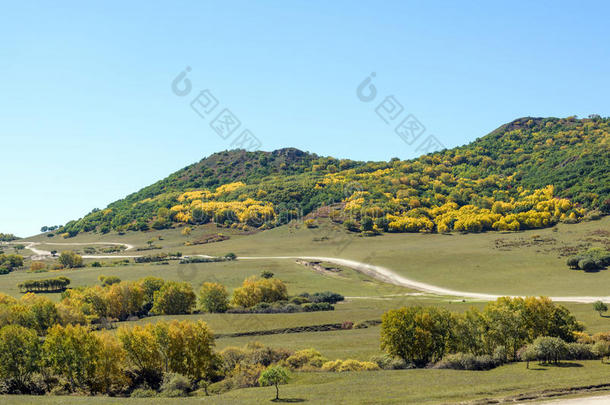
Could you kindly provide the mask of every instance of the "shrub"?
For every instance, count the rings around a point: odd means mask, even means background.
[[[189,379],[185,376],[181,374],[175,373],[166,373],[163,378],[162,386],[160,387],[161,391],[161,395],[167,397],[177,397],[188,396],[188,394],[192,389],[192,385]]]
[[[311,303],[316,303],[324,302],[328,303],[333,304],[344,300],[344,297],[340,294],[328,291],[323,292],[318,292],[311,295],[307,295]]]
[[[348,330],[353,328],[354,323],[350,321],[344,321],[341,326],[341,329]]]
[[[583,270],[586,271],[593,271],[598,269],[598,265],[597,265],[596,261],[590,258],[583,258],[585,259],[581,259],[578,263],[578,267]]]
[[[326,302],[320,302],[318,303],[310,303],[302,305],[303,310],[306,312],[326,311],[330,311],[334,310],[334,307],[330,304]]]
[[[568,343],[567,346],[567,353],[565,359],[568,360],[591,360],[597,358],[597,357],[593,350],[593,345],[589,344],[575,343]]]
[[[360,371],[374,371],[380,369],[378,365],[372,362],[365,361],[361,361],[350,359],[344,360],[336,360],[327,362],[322,365],[322,370],[325,371],[337,372]]]
[[[319,368],[323,366],[328,360],[322,356],[320,352],[314,349],[305,349],[296,352],[289,357],[285,360],[285,364],[292,369],[300,369],[306,367],[315,368]]]
[[[370,358],[370,362],[377,364],[379,368],[386,370],[392,370],[405,369],[410,368],[410,365],[406,363],[403,359],[399,358],[392,357],[386,354],[381,355],[377,355]]]
[[[274,275],[274,273],[266,270],[265,270],[261,272],[261,278],[268,279],[272,278]]]
[[[312,219],[308,219],[304,221],[305,226],[310,229],[317,228],[317,225],[316,225],[314,220]]]
[[[441,360],[434,365],[434,368],[441,369],[471,370],[488,370],[496,367],[499,363],[494,360],[490,355],[482,355],[478,356],[468,353],[455,353],[447,355]]]
[[[137,388],[132,391],[130,397],[137,398],[149,398],[156,397],[159,395],[156,391],[149,388]]]
[[[35,272],[37,272],[46,268],[46,267],[45,263],[37,261],[33,262],[32,262],[30,266],[30,271]]]

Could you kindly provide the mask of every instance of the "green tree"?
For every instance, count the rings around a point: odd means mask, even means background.
[[[196,296],[190,283],[184,282],[183,283],[172,281],[168,281],[162,286],[160,290],[154,293],[153,306],[151,312],[155,314],[173,315],[180,314],[190,314],[196,303]]]
[[[594,303],[594,310],[598,312],[601,317],[603,317],[603,313],[607,312],[608,311],[608,307],[605,303],[601,301],[598,301]]]
[[[279,400],[279,385],[285,384],[289,381],[290,377],[290,373],[286,368],[279,366],[270,366],[261,373],[259,380],[259,384],[262,386],[275,386],[276,390],[276,395],[275,400]]]
[[[431,361],[435,361],[441,359],[450,343],[451,333],[451,314],[445,310],[432,307],[428,308],[415,306],[413,307],[403,308],[386,312],[382,317],[381,336],[381,348],[392,355],[400,357],[406,361],[414,363],[421,368]]]
[[[226,312],[229,306],[229,295],[226,289],[223,285],[217,283],[205,282],[201,287],[199,299],[201,309],[206,312],[217,313],[222,313]]]

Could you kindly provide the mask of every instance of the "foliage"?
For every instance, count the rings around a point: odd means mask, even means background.
[[[229,306],[229,295],[226,289],[223,285],[217,283],[205,282],[200,289],[199,302],[202,310],[206,312],[217,313],[221,313],[226,312]]]
[[[601,315],[599,316],[603,316],[603,312],[604,313],[608,311],[608,307],[605,303],[601,301],[598,301],[594,303],[594,310],[598,312]]]
[[[61,265],[67,268],[76,268],[83,267],[83,260],[81,256],[72,251],[63,251],[60,255],[58,260]]]
[[[503,297],[486,305],[483,311],[472,309],[460,314],[434,308],[412,307],[388,311],[382,316],[381,347],[392,356],[397,356],[420,367],[439,360],[447,354],[460,352],[476,356],[488,355],[501,362],[517,358],[517,353],[520,348],[540,337],[555,337],[570,343],[575,340],[574,332],[582,331],[583,327],[565,307],[553,303],[550,299],[543,297],[513,298]]]
[[[67,277],[59,276],[61,277],[47,279],[29,280],[23,282],[18,284],[18,288],[19,288],[21,292],[53,292],[64,291],[70,283],[70,281]]]
[[[335,372],[362,371],[372,371],[379,370],[379,366],[372,362],[355,360],[351,359],[345,360],[339,360],[329,361],[323,364],[321,369],[324,371]]]
[[[151,312],[155,314],[175,315],[180,314],[186,314],[191,313],[196,303],[196,296],[190,283],[184,282],[167,281],[160,289],[154,293],[153,306]]]
[[[104,210],[95,209],[82,219],[69,222],[58,231],[73,236],[79,232],[91,231],[164,229],[177,223],[198,224],[212,220],[220,226],[254,227],[264,229],[285,224],[322,206],[341,203],[343,222],[348,229],[357,232],[478,232],[490,230],[510,231],[551,226],[559,221],[572,222],[591,217],[586,210],[610,214],[609,176],[610,156],[608,145],[610,119],[595,117],[586,119],[566,118],[525,118],[518,119],[467,145],[405,161],[394,159],[387,162],[357,162],[305,153],[294,149],[285,149],[269,152],[228,151],[217,153],[127,197],[111,204]],[[354,191],[346,196],[345,189]]]
[[[290,378],[290,374],[288,370],[280,366],[271,366],[264,370],[259,379],[259,384],[262,386],[269,386],[273,385],[276,389],[276,395],[275,399],[278,400],[279,398],[279,385],[288,383]]]
[[[24,260],[22,256],[18,255],[10,254],[12,255],[4,254],[0,254],[0,274],[7,274],[11,271],[15,269],[23,266]]]
[[[232,298],[232,304],[242,307],[248,308],[260,303],[272,303],[277,301],[286,300],[288,298],[286,285],[280,280],[251,277],[243,281],[242,286],[234,290]]]

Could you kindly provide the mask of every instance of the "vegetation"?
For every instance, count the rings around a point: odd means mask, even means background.
[[[597,271],[603,269],[610,264],[610,251],[607,250],[600,247],[595,247],[589,249],[584,253],[568,258],[567,263],[568,266],[573,269],[578,269],[586,271]]]
[[[275,400],[279,400],[279,384],[285,384],[289,381],[290,375],[287,369],[280,366],[271,366],[261,373],[259,380],[259,384],[262,386],[267,386],[274,385],[276,390],[276,395]]]
[[[47,279],[35,280],[29,280],[19,284],[18,287],[20,291],[25,293],[30,292],[60,292],[65,290],[70,283],[70,281],[67,277],[59,276],[61,277]]]
[[[448,353],[468,353],[475,356],[486,355],[495,357],[497,361],[503,362],[518,359],[517,352],[523,346],[541,336],[556,337],[564,341],[571,342],[575,340],[574,333],[585,329],[564,306],[555,304],[545,297],[511,298],[505,297],[487,305],[482,312],[473,308],[460,315],[438,308],[411,307],[388,311],[382,318],[381,347],[391,355],[400,357],[406,361],[420,367],[439,361]],[[504,353],[498,356],[498,350]]]
[[[0,242],[9,242],[14,241],[19,239],[19,238],[12,234],[8,234],[0,233]]]
[[[595,219],[610,212],[609,175],[610,153],[607,145],[610,119],[595,116],[587,119],[565,118],[522,118],[505,125],[468,145],[427,155],[411,161],[362,162],[318,156],[293,149],[284,149],[272,152],[246,152],[242,150],[217,153],[121,200],[111,204],[104,210],[97,209],[78,221],[71,221],[59,230],[70,237],[82,232],[95,231],[106,233],[110,231],[165,229],[177,223],[200,224],[212,221],[221,226],[266,229],[281,225],[324,206],[340,205],[332,217],[354,231],[374,234],[382,231],[397,232],[477,232],[489,230],[505,231],[547,227],[560,221],[573,222],[583,219]],[[307,227],[316,225],[307,218]]]
[[[76,268],[83,267],[83,260],[81,256],[72,251],[63,251],[60,255],[58,260],[61,265],[67,268]]]
[[[0,254],[0,274],[7,274],[13,270],[17,268],[22,267],[24,263],[23,257],[19,255]]]

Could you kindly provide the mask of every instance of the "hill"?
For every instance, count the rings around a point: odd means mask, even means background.
[[[104,210],[96,209],[82,219],[70,222],[59,230],[65,237],[74,236],[80,232],[162,229],[181,224],[215,222],[220,226],[248,229],[266,229],[285,224],[295,218],[325,216],[351,230],[371,234],[382,232],[428,232],[510,230],[547,227],[560,221],[573,222],[610,213],[610,119],[593,116],[587,119],[565,118],[520,118],[467,145],[405,161],[395,158],[387,162],[363,162],[319,156],[290,148],[270,152],[235,150],[216,153],[110,205]]]

